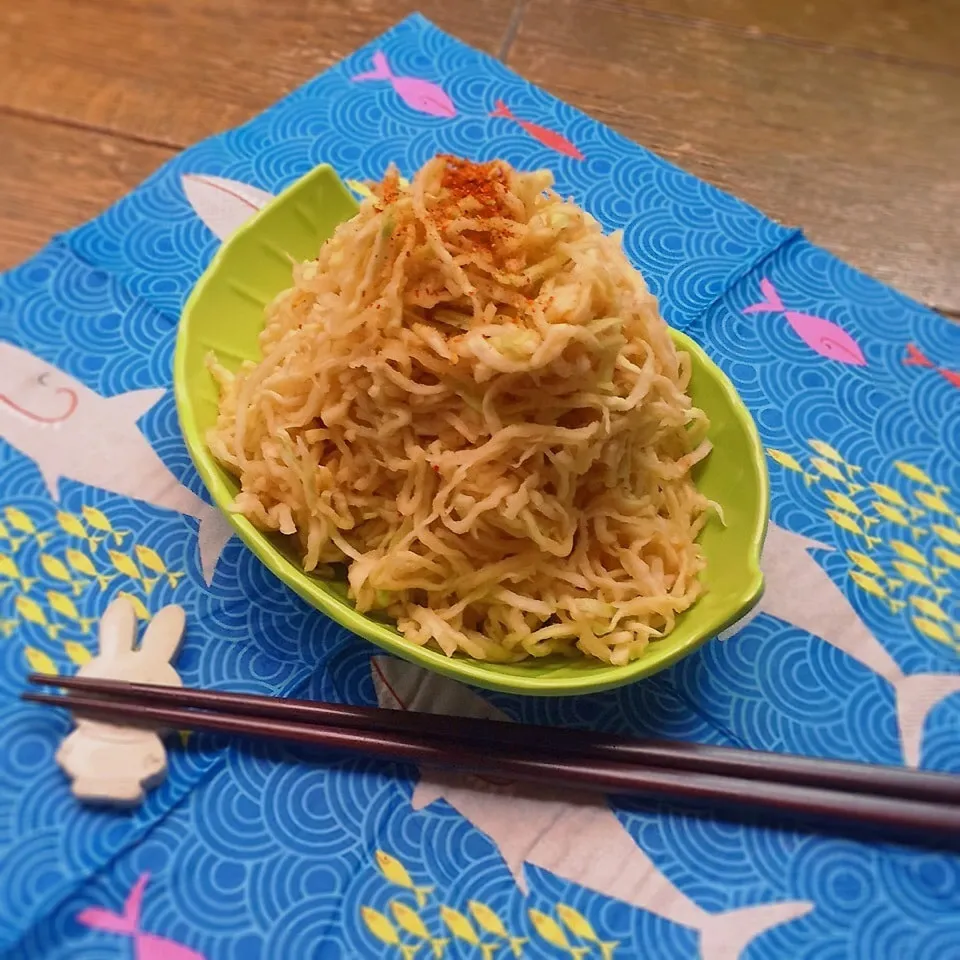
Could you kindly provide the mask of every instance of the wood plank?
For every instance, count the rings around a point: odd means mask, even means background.
[[[780,221],[804,227],[809,237],[860,268],[916,298],[944,310],[960,310],[960,294],[955,281],[960,248],[960,76],[849,54],[775,44],[707,26],[648,17],[579,0],[532,0],[507,59],[510,66],[543,87],[705,179],[749,201]]]
[[[53,234],[67,229],[93,216],[131,189],[171,155],[171,150],[30,119],[0,114],[0,141],[5,147],[0,153],[0,269],[6,269],[25,259],[45,244]]]
[[[419,8],[434,22],[476,46],[495,53],[508,29],[516,0],[489,0],[479,3],[434,0],[361,0],[347,5],[339,0],[201,0],[131,3],[126,0],[32,0],[0,14],[0,105],[182,147],[214,132],[241,123]]]
[[[960,3],[956,0],[804,0],[800,2],[771,2],[767,0],[599,0],[603,4],[670,18],[698,19],[738,29],[755,36],[786,38],[850,50],[854,49],[877,55],[960,69]]]

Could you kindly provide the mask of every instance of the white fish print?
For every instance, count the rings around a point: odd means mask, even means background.
[[[769,929],[807,914],[814,906],[808,901],[793,901],[742,908],[719,914],[711,914],[678,890],[636,843],[600,796],[492,783],[452,772],[424,771],[413,793],[412,806],[419,810],[442,798],[495,843],[521,891],[528,892],[523,865],[529,863],[565,879],[699,932],[702,960],[737,960],[750,942]],[[508,719],[502,712],[461,684],[425,671],[406,662],[377,655],[370,664],[380,706],[396,709],[410,709],[430,713]]]
[[[164,388],[139,390],[105,398],[50,364],[11,344],[0,343],[0,437],[35,463],[53,500],[59,502],[59,481],[64,478],[199,519],[198,539],[201,567],[207,582],[211,583],[216,563],[233,530],[218,509],[206,503],[176,479],[138,428],[137,421],[158,402],[165,392]]]
[[[208,228],[222,241],[248,220],[274,196],[258,188],[236,181],[210,175],[186,174],[180,178],[185,195],[196,213]]]
[[[851,657],[892,685],[894,691],[898,726],[904,763],[911,767],[919,767],[924,724],[930,711],[945,698],[960,691],[960,674],[920,674],[906,676],[891,656],[861,620],[847,598],[810,554],[811,549],[834,550],[830,546],[791,532],[770,523],[761,561],[766,586],[761,602],[748,616],[721,635],[724,640],[733,635],[761,611],[809,632]]]

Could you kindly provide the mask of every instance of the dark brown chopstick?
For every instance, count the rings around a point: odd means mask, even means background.
[[[541,753],[498,752],[413,735],[325,726],[299,721],[142,704],[119,703],[80,695],[63,696],[29,693],[24,700],[61,707],[94,718],[180,728],[191,728],[303,743],[320,747],[361,752],[383,758],[458,769],[481,775],[528,781],[547,786],[649,796],[729,807],[767,809],[813,821],[844,822],[899,832],[955,837],[960,831],[960,807],[951,805],[821,789],[586,758],[547,758]]]
[[[56,679],[56,686],[134,703],[146,703],[324,725],[362,731],[377,731],[451,741],[483,749],[523,751],[548,749],[552,758],[576,757],[778,783],[931,802],[960,805],[960,777],[891,767],[677,742],[632,739],[615,735],[489,720],[220,692],[71,677]],[[34,674],[28,680],[36,685],[50,685],[51,677]]]

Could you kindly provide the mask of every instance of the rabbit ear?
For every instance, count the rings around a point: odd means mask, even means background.
[[[153,616],[141,643],[141,652],[152,660],[170,663],[176,655],[181,643],[185,626],[185,611],[180,605],[167,605]]]
[[[118,598],[109,605],[101,618],[99,626],[99,643],[100,655],[105,659],[113,659],[132,650],[136,636],[137,624],[136,612],[130,601],[124,598]]]

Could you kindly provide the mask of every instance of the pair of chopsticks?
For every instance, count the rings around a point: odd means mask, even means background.
[[[383,758],[568,789],[590,790],[777,813],[810,822],[851,823],[885,832],[960,837],[960,776],[678,742],[633,739],[607,734],[487,720],[74,677],[54,677],[32,674],[29,683],[67,689],[68,695],[25,692],[23,700],[67,709],[81,717],[142,726],[211,731],[359,752]]]

